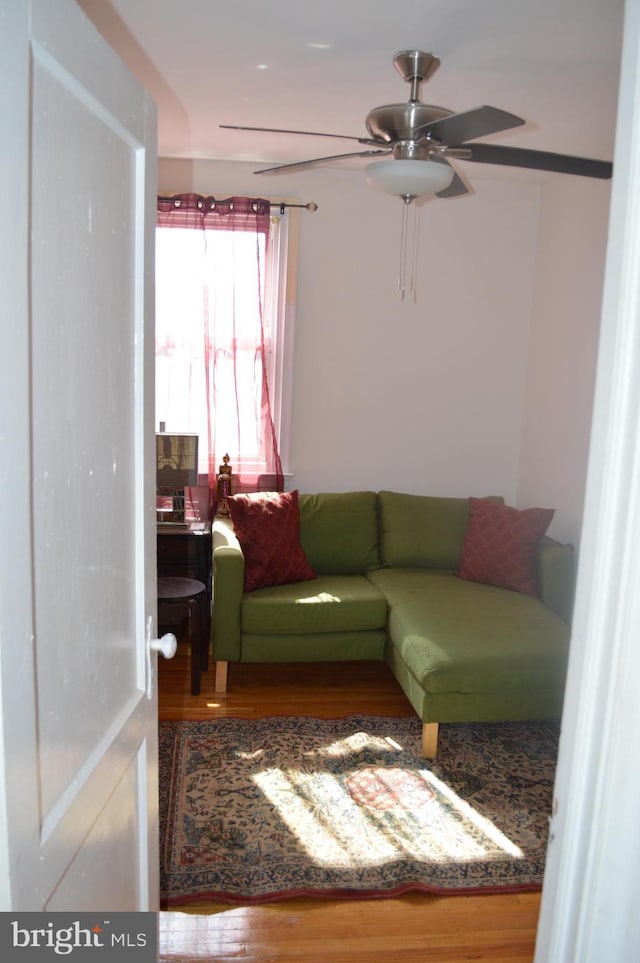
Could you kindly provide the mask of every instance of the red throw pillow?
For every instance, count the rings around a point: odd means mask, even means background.
[[[517,591],[538,597],[535,563],[537,543],[546,531],[554,515],[554,509],[532,508],[519,510],[492,500],[477,498],[469,498],[470,512],[457,575],[461,578]]]
[[[245,558],[245,573],[244,588],[247,593],[263,587],[313,579],[317,577],[307,560],[300,543],[298,491],[284,493],[268,492],[232,495],[228,500],[231,519]]]

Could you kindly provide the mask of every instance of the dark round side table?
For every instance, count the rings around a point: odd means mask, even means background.
[[[209,640],[206,636],[208,595],[204,583],[194,579],[179,577],[160,577],[157,582],[158,618],[159,623],[161,606],[182,606],[187,609],[187,628],[190,647],[191,695],[200,694],[200,681],[201,671],[206,671],[208,667]]]

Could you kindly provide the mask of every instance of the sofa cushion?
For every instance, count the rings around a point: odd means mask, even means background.
[[[554,514],[553,509],[531,508],[520,510],[485,499],[469,498],[469,518],[457,575],[461,578],[516,591],[537,597],[538,591],[536,573],[536,551],[538,543],[551,522]]]
[[[551,690],[564,684],[568,654],[570,631],[568,626],[537,599],[495,587],[458,579],[453,574],[384,569],[370,574],[369,579],[389,600],[389,638],[413,676],[427,693],[485,693],[515,691]]]
[[[256,635],[315,634],[385,628],[387,619],[387,605],[383,595],[362,575],[335,575],[330,576],[320,576],[312,582],[284,585],[261,589],[244,597],[241,616],[242,632]]]
[[[230,496],[228,500],[231,519],[245,559],[244,592],[251,592],[261,587],[315,579],[316,574],[308,562],[300,543],[298,493],[294,491],[286,493],[265,492]]]
[[[383,565],[394,568],[407,567],[447,569],[455,570],[458,566],[468,520],[469,506],[468,499],[413,495],[381,490],[379,495],[381,558]]]
[[[314,570],[319,574],[362,574],[379,566],[377,506],[376,492],[362,492],[299,494],[300,516],[300,539],[306,556]]]

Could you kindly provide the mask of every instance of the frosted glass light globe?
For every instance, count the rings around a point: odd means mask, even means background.
[[[387,159],[368,164],[365,169],[365,176],[368,184],[389,194],[412,199],[426,195],[439,193],[450,185],[454,175],[454,170],[450,165],[427,160]]]

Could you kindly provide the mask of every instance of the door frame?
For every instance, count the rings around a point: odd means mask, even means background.
[[[640,0],[627,0],[626,7],[614,167],[597,376],[571,650],[547,861],[535,959],[537,963],[600,963],[604,960],[620,963],[636,958],[640,941],[640,916],[636,907],[637,868],[640,863],[640,769],[634,759],[640,728],[640,644],[640,341]]]

